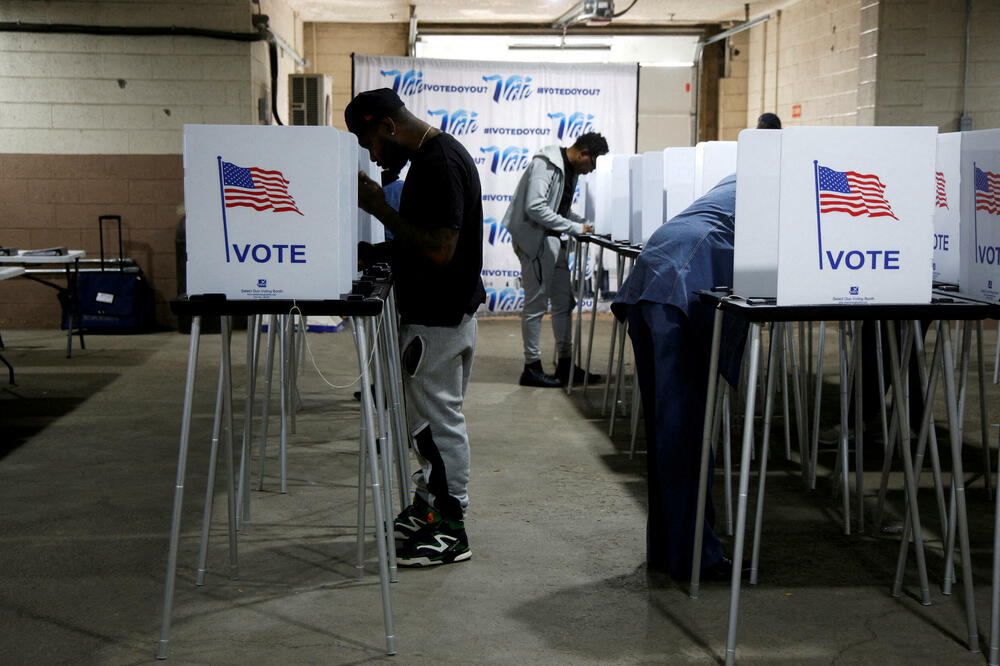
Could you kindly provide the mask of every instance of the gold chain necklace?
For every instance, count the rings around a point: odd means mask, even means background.
[[[421,147],[424,141],[427,137],[427,136],[433,127],[430,125],[428,125],[427,130],[425,130],[424,134],[421,139],[418,145],[418,149]]]

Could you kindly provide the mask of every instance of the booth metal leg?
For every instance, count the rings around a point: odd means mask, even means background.
[[[989,666],[1000,666],[1000,626],[1000,490],[995,494],[995,509],[994,524],[991,592],[990,641],[988,660]],[[998,479],[1000,479],[1000,456],[998,456]]]
[[[220,364],[211,441],[202,527],[196,582],[197,586],[203,586],[207,568],[207,550],[214,505],[214,487],[216,480],[217,461],[223,406],[224,376],[223,366]]]
[[[815,392],[813,404],[813,414],[811,448],[811,453],[809,459],[809,475],[808,488],[815,491],[818,459],[818,448],[820,417],[820,411],[823,377],[823,363],[825,336],[825,322],[820,322],[816,359],[817,358],[815,377]]]
[[[702,443],[696,511],[690,591],[689,596],[695,600],[698,596],[700,582],[701,554],[703,539],[703,528],[708,475],[711,441],[711,432],[714,415],[715,402],[714,397],[717,389],[719,350],[723,317],[722,309],[716,309],[714,318],[708,379],[708,388],[706,396],[706,410],[703,423]]]
[[[603,262],[604,248],[599,248],[596,272],[591,275],[597,276],[593,278],[593,303],[591,313],[586,360],[584,367],[585,373],[584,372],[583,390],[586,391],[589,381],[594,335],[598,302],[598,297],[603,269]]]
[[[962,562],[964,591],[970,652],[979,652],[978,637],[974,600],[973,574],[971,561],[962,460],[962,444],[960,436],[960,426],[954,376],[954,361],[949,339],[950,328],[945,321],[939,329],[944,333],[944,369],[945,389],[948,409],[949,427],[952,455],[952,465],[953,485],[956,497],[957,511],[957,524]],[[964,353],[969,349],[966,343]]]
[[[750,452],[753,445],[753,421],[755,406],[756,391],[749,391],[747,398],[747,404],[745,410],[740,469],[736,531],[733,549],[733,564],[726,652],[726,665],[731,666],[735,661],[735,652],[742,570],[741,564],[743,557],[750,469]],[[760,324],[755,322],[750,324],[750,338],[749,342],[751,355],[748,382],[751,387],[756,386],[761,353],[760,346]]]
[[[575,273],[577,282],[576,319],[575,323],[571,323],[574,330],[571,358],[571,366],[565,390],[568,396],[572,393],[573,384],[576,367],[582,366],[582,323],[584,280],[589,243],[581,239],[576,239]]]
[[[854,376],[853,381],[855,412],[855,479],[857,507],[857,531],[863,534],[865,530],[864,521],[864,468],[863,413],[862,406],[863,390],[863,374],[862,351],[863,320],[854,321],[854,344],[853,348],[854,356]]]
[[[983,323],[980,319],[976,324],[977,356],[977,373],[980,410],[981,439],[984,462],[984,482],[988,499],[992,500],[992,467],[990,461],[988,416],[985,385],[985,367],[983,333]]]
[[[631,419],[630,428],[630,446],[629,459],[632,460],[635,454],[638,428],[639,424],[639,415],[641,408],[641,400],[638,374],[637,370],[633,372],[632,395],[631,410],[630,415]]]
[[[837,466],[841,473],[841,491],[843,507],[843,531],[844,535],[850,535],[850,498],[849,477],[850,469],[849,462],[848,441],[849,381],[847,365],[847,346],[848,322],[842,321],[838,324],[840,335],[838,352],[840,372],[840,385],[839,389],[840,407],[840,429],[838,462]]]
[[[381,465],[383,498],[385,510],[383,516],[385,521],[384,531],[389,562],[390,582],[398,582],[393,534],[392,475],[394,438],[390,433],[388,416],[386,412],[386,383],[385,379],[386,369],[386,337],[384,327],[375,325],[375,319],[369,326],[372,335],[373,355],[373,376],[376,400],[374,404],[375,410],[379,459]],[[380,319],[385,316],[384,308]]]
[[[919,322],[912,322],[914,332],[914,339],[919,361],[918,370],[924,401],[914,466],[915,470],[915,484],[919,489],[925,448],[929,438],[931,442],[931,456],[935,490],[937,498],[941,533],[946,535],[948,530],[939,462],[937,454],[937,444],[932,417],[934,397],[936,393],[942,349],[942,345],[936,343],[929,377],[924,364],[924,352]],[[900,544],[892,596],[900,596],[910,538],[911,528],[908,517]]]
[[[732,495],[731,424],[731,411],[730,386],[726,382],[723,387],[722,413],[723,429],[723,450],[724,480],[725,486],[724,493],[726,508],[727,535],[731,537],[733,533],[733,499]]]
[[[381,476],[376,448],[375,434],[376,422],[375,409],[369,387],[371,383],[368,367],[368,328],[372,325],[363,318],[352,318],[351,322],[356,344],[361,378],[361,391],[362,415],[366,424],[365,435],[375,516],[376,542],[378,554],[387,654],[395,654],[394,639],[387,546]]]
[[[626,333],[628,322],[622,322],[618,329],[618,364],[613,398],[611,406],[611,412],[609,422],[609,437],[613,437],[614,429],[618,411],[619,398],[623,395],[623,389],[625,366],[625,344],[627,335]]]
[[[173,598],[176,578],[176,568],[179,543],[186,465],[189,447],[191,418],[198,357],[201,316],[194,316],[191,322],[189,352],[181,424],[177,470],[165,581],[160,635],[159,640],[157,658],[161,660],[166,659],[168,655]]]
[[[252,448],[252,434],[253,412],[256,395],[256,382],[260,319],[261,315],[252,315],[247,318],[246,381],[246,391],[244,407],[244,416],[237,496],[237,528],[241,531],[249,530],[250,518],[250,495],[249,491]]]
[[[275,329],[277,325],[277,315],[269,315],[266,347],[265,376],[265,386],[262,398],[262,410],[260,444],[258,459],[258,477],[257,490],[262,491],[263,487],[265,456],[268,433],[268,419],[272,385],[273,367],[275,344]]]
[[[407,426],[399,351],[399,345],[394,292],[390,291],[386,301],[385,324],[388,335],[389,383],[391,398],[391,414],[396,444],[396,458],[400,504],[403,509],[410,504],[409,444],[409,436]]]
[[[226,476],[227,504],[227,517],[229,540],[230,579],[238,579],[238,559],[236,521],[235,473],[233,435],[234,425],[232,392],[231,353],[232,321],[231,316],[223,316],[221,319],[222,361],[224,376],[223,412],[223,436]]]
[[[761,448],[760,463],[760,471],[758,479],[758,489],[754,525],[754,532],[751,557],[750,584],[757,584],[757,578],[766,483],[767,465],[769,450],[771,423],[776,388],[775,375],[778,369],[779,355],[783,355],[784,351],[783,347],[784,323],[771,323],[771,336],[766,383],[764,425]],[[734,560],[734,569],[742,565],[736,565]]]
[[[807,484],[808,476],[807,471],[810,467],[809,459],[808,436],[808,401],[804,399],[804,394],[807,383],[808,377],[800,378],[800,357],[802,368],[806,365],[803,341],[803,325],[800,321],[800,338],[799,343],[801,355],[797,358],[793,335],[793,328],[790,323],[785,327],[787,340],[786,350],[790,359],[796,421],[796,434],[799,446],[800,466],[803,483]],[[785,405],[786,419],[791,417]],[[786,373],[783,368],[782,373]]]
[[[928,606],[931,602],[924,553],[922,532],[919,513],[917,490],[914,474],[912,456],[909,444],[909,426],[905,406],[900,404],[900,409],[894,410],[902,440],[900,448],[903,460],[907,507],[909,511],[909,525],[912,530],[921,589],[921,603]],[[887,328],[893,386],[899,388],[902,384],[902,376],[894,323],[890,323]],[[897,393],[894,387],[894,401],[901,400],[902,392]]]
[[[602,403],[602,416],[607,415],[608,401],[612,379],[612,372],[614,368],[615,353],[618,331],[620,327],[617,317],[612,319],[612,326],[608,364],[605,376],[605,384]],[[619,288],[624,276],[624,259],[622,255],[616,253],[617,269],[617,276]]]
[[[279,450],[280,472],[280,493],[287,494],[287,441],[290,425],[290,397],[289,393],[290,383],[289,376],[290,364],[289,357],[290,317],[286,315],[279,318],[281,335],[280,344],[279,364],[280,368],[279,381],[281,412],[281,421]],[[362,390],[363,395],[367,389],[367,383]]]

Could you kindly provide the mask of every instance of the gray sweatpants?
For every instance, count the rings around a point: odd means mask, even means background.
[[[522,316],[522,333],[525,363],[532,363],[541,359],[540,339],[541,335],[541,320],[551,301],[552,323],[558,357],[569,357],[572,353],[572,339],[571,314],[574,304],[571,287],[566,244],[562,244],[556,236],[546,236],[537,256],[529,256],[515,244],[515,252],[521,264],[522,284],[525,292]]]
[[[463,521],[469,502],[467,487],[470,475],[470,450],[465,418],[462,410],[473,363],[477,336],[477,319],[467,314],[460,325],[453,327],[406,325],[400,327],[401,358],[408,425],[420,467],[412,476],[416,492],[448,520]]]

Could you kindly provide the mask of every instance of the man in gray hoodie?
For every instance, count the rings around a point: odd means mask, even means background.
[[[574,383],[583,381],[583,369],[572,367],[572,334],[570,317],[574,304],[570,282],[567,242],[559,238],[565,233],[575,237],[593,231],[593,224],[570,210],[578,176],[595,170],[596,158],[609,152],[607,141],[598,133],[586,133],[577,138],[572,146],[565,148],[555,145],[544,147],[537,152],[519,182],[503,221],[512,238],[514,250],[521,264],[522,285],[525,291],[522,324],[525,364],[519,383],[526,386],[557,387],[567,383],[571,367],[574,373]],[[547,375],[542,368],[540,344],[542,318],[548,308],[551,301],[553,331],[556,341],[558,361],[555,375]],[[600,382],[601,376],[590,374],[591,382]]]

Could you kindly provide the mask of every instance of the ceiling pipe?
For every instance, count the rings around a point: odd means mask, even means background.
[[[695,89],[693,120],[693,128],[694,144],[699,141],[699,126],[701,94],[701,65],[704,48],[708,45],[722,40],[765,22],[773,17],[769,14],[743,23],[699,42],[697,46],[694,60],[695,78],[694,91]]]

